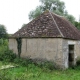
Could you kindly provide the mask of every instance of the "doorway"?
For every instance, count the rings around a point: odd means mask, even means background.
[[[73,67],[74,65],[74,45],[69,45],[69,50],[68,59],[68,63],[69,67]]]

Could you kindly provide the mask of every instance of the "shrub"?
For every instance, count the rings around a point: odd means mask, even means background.
[[[56,67],[55,66],[54,62],[48,61],[39,61],[41,62],[33,63],[36,65],[41,68],[46,69],[52,70]]]
[[[17,58],[14,59],[14,63],[21,64],[19,65],[25,66],[29,66],[27,65],[32,63],[32,60],[30,59],[25,59],[17,57]]]
[[[3,39],[0,39],[0,45],[4,44],[3,43]]]
[[[49,61],[48,61],[44,63],[44,67],[50,70],[53,70],[54,68],[54,63]]]
[[[80,65],[80,59],[77,60],[77,65]]]
[[[14,51],[7,49],[3,52],[1,53],[0,54],[0,60],[3,61],[10,61],[10,62],[14,61],[15,57],[16,59],[16,54],[12,52]]]

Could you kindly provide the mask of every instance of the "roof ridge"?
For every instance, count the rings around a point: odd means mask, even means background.
[[[51,14],[52,19],[54,22],[61,36],[64,37],[63,35],[56,22],[50,11],[49,10],[50,16]]]
[[[53,14],[59,17],[65,17],[60,15],[59,15],[51,12]]]

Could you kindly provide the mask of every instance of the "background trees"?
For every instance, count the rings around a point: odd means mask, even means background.
[[[8,36],[5,26],[0,24],[0,55],[4,53],[4,51],[8,49]]]
[[[72,23],[74,24],[75,22],[75,18],[71,15],[69,15],[67,11],[65,9],[65,3],[59,0],[40,0],[41,4],[42,5],[37,6],[35,10],[31,11],[30,10],[29,17],[30,21],[31,20],[37,17],[47,9],[59,15],[64,16]]]
[[[76,28],[80,30],[80,22],[75,21],[75,26],[78,27]]]
[[[7,31],[5,27],[5,26],[0,24],[0,39],[3,38],[7,38],[8,36]]]

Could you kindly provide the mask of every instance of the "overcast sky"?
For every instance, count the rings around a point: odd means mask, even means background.
[[[29,22],[28,15],[30,11],[35,9],[37,5],[38,7],[39,3],[40,5],[39,0],[0,0],[0,24],[6,25],[4,26],[7,28],[7,32],[10,33],[14,33],[19,29],[20,29],[22,25],[28,23]],[[79,19],[80,11],[79,7],[80,9],[80,0],[60,0],[62,1],[66,2],[65,3],[66,8],[69,14],[73,15],[77,20]]]

